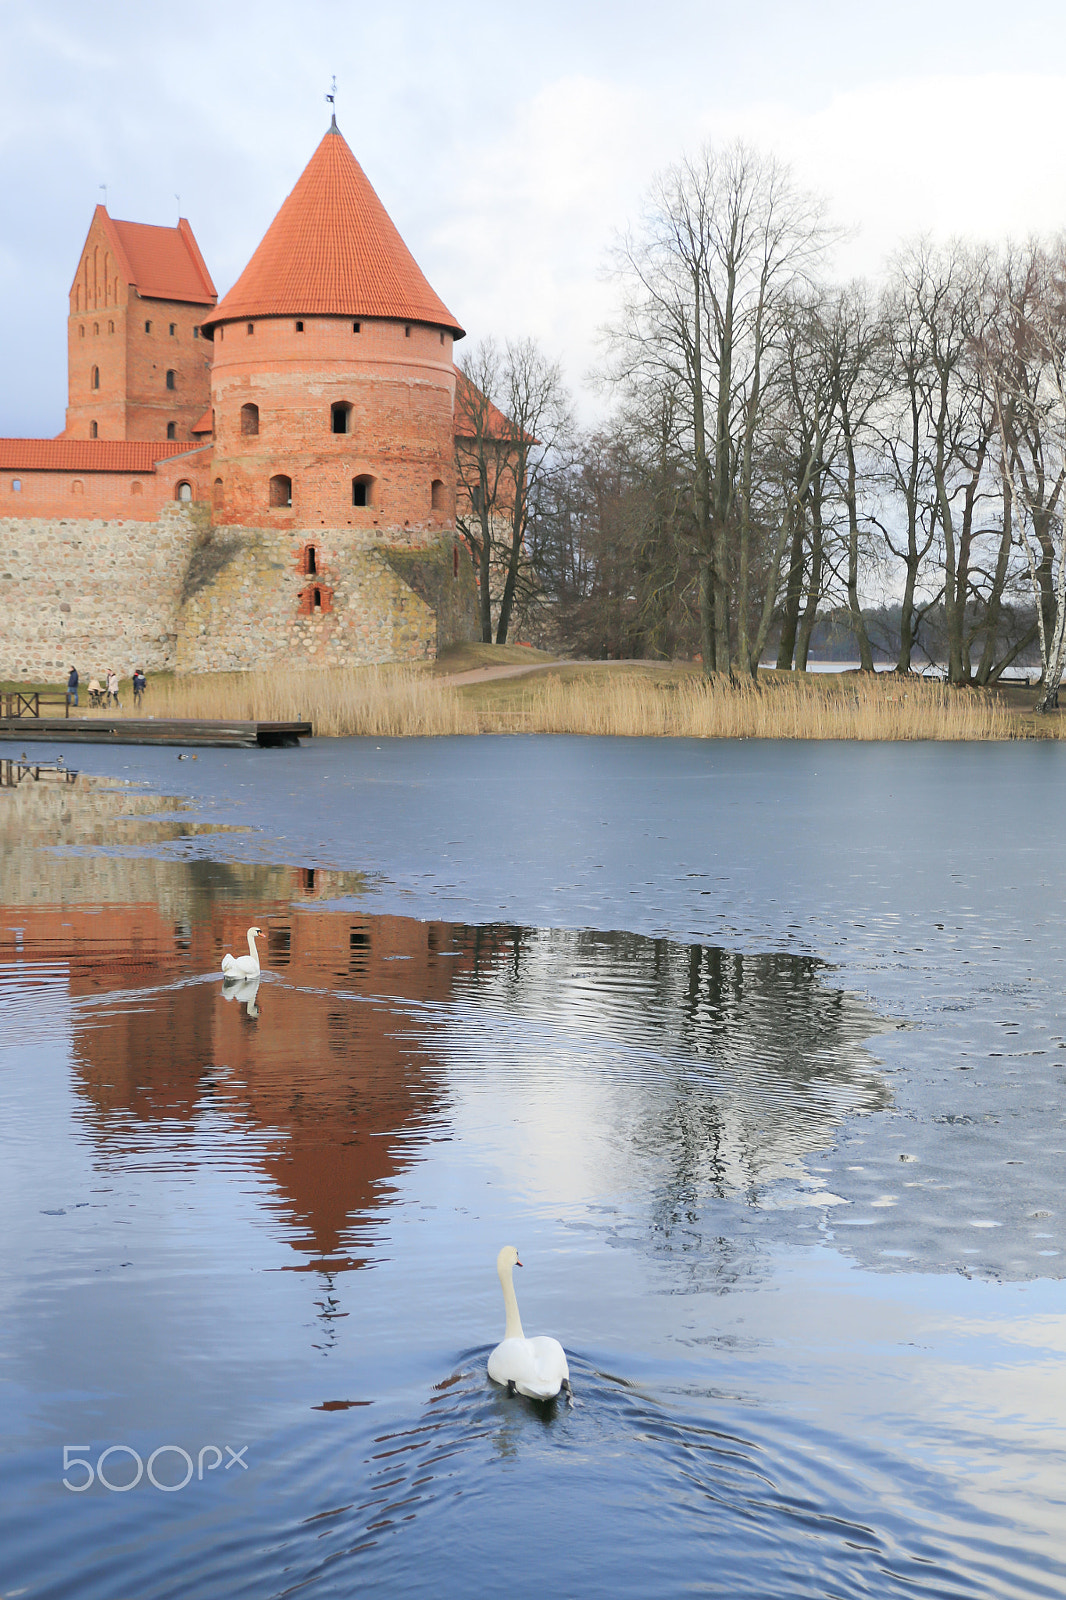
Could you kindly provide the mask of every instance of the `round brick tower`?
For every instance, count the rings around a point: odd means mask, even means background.
[[[453,341],[464,332],[426,281],[334,122],[237,282],[201,327],[214,343],[211,382],[214,433],[213,522],[281,529],[360,528],[399,538],[455,525]]]

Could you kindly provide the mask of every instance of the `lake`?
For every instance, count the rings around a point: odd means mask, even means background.
[[[193,1600],[508,1593],[518,1596],[1059,1597],[1066,1589],[1063,1170],[1066,1153],[1066,899],[1056,821],[1066,762],[1059,743],[882,745],[478,737],[422,741],[324,740],[294,751],[76,750],[77,776],[12,768],[0,796],[0,1029],[5,1245],[0,1272],[0,1594],[75,1600]],[[574,1406],[509,1398],[484,1372],[504,1324],[495,1253],[517,1245],[516,1287],[527,1334],[553,1333],[568,1350]],[[254,922],[264,929],[262,981],[227,994],[218,967]]]

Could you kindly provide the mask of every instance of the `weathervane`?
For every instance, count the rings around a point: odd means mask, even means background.
[[[180,193],[175,192],[174,197],[177,203],[178,215],[179,222],[181,218],[181,198]]]
[[[108,184],[106,183],[102,183],[98,186],[104,195],[104,207],[106,211],[107,206]]]
[[[336,128],[335,104],[336,98],[336,76],[332,75],[331,90],[327,92],[324,98],[331,106],[331,114],[332,126]]]

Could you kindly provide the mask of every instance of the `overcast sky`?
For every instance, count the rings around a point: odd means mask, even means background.
[[[321,0],[157,4],[150,0],[0,0],[0,435],[54,435],[64,426],[67,295],[101,183],[114,217],[173,224],[179,195],[221,295],[234,281],[329,124],[323,96],[336,74],[338,123],[430,282],[471,336],[533,334],[562,361],[586,418],[601,404],[586,387],[614,290],[604,270],[612,237],[636,218],[653,174],[702,144],[743,135],[791,164],[802,184],[825,194],[832,219],[848,232],[835,264],[839,275],[876,274],[898,243],[921,232],[991,239],[1057,231],[1066,224],[1066,6],[1046,0],[866,0],[744,0],[729,7],[718,0],[539,0],[538,4],[469,0],[463,7],[395,0],[386,6]]]

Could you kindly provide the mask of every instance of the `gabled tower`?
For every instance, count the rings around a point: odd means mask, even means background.
[[[210,345],[201,337],[200,324],[218,298],[188,222],[182,218],[175,229],[116,220],[97,205],[71,290],[68,326],[68,401],[65,438],[126,440],[189,440],[210,399]]]
[[[464,331],[427,283],[334,121],[236,284],[202,324],[215,346],[210,381],[216,444],[213,469],[215,522],[277,528],[361,528],[402,535],[405,530],[443,528],[453,523],[455,506],[453,343]]]

